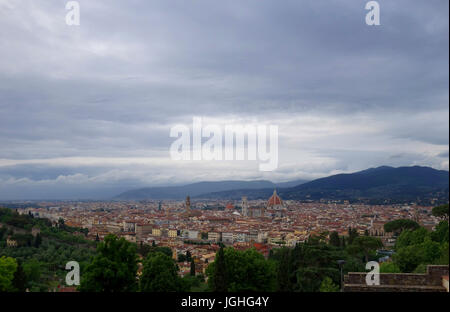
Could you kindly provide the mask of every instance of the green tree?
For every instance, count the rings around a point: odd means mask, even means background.
[[[17,268],[14,274],[14,277],[12,281],[12,285],[16,292],[25,292],[27,287],[27,280],[26,275],[23,269],[23,267],[20,261],[18,261],[17,264]]]
[[[449,204],[445,204],[445,205],[438,206],[433,208],[432,210],[432,214],[437,217],[441,218],[448,222],[449,218]]]
[[[440,244],[432,241],[428,236],[422,243],[406,246],[398,249],[393,256],[394,261],[402,271],[402,272],[407,273],[413,272],[419,264],[431,264],[436,261],[441,257],[441,253]]]
[[[292,291],[293,287],[293,277],[295,277],[295,273],[293,272],[292,263],[292,250],[286,247],[282,247],[275,251],[270,259],[275,260],[277,264],[276,268],[277,274],[277,291],[282,292],[288,292]]]
[[[172,258],[163,253],[157,252],[155,253],[150,253],[143,264],[143,271],[140,280],[140,290],[144,292],[171,292],[184,291],[183,283],[177,272],[177,268],[176,264]]]
[[[393,262],[384,262],[380,264],[380,273],[402,273],[401,269]]]
[[[367,236],[358,236],[353,240],[352,245],[348,247],[348,248],[351,253],[355,253],[360,252],[364,255],[365,259],[365,263],[369,261],[369,254],[372,252],[376,251],[376,249],[383,247],[383,245],[380,239],[378,238]]]
[[[196,275],[195,268],[196,270],[195,266],[195,262],[194,259],[192,259],[190,265],[190,274],[191,276],[195,276]]]
[[[430,236],[430,234],[427,229],[426,230],[424,227],[420,227],[414,230],[406,230],[402,231],[398,238],[397,238],[395,246],[396,250],[397,250],[404,247],[420,244],[424,242],[426,238]]]
[[[104,241],[98,244],[97,253],[92,262],[86,269],[81,282],[80,291],[97,292],[124,292],[135,291],[137,287],[136,275],[137,271],[137,255],[135,245],[127,241],[123,238],[118,239],[115,235],[109,235],[105,237]]]
[[[449,223],[446,221],[441,221],[436,227],[434,231],[431,233],[431,237],[433,240],[434,241],[442,243],[443,242],[449,242]]]
[[[241,292],[242,291],[275,291],[276,287],[276,268],[273,262],[265,259],[263,255],[259,253],[253,248],[241,251],[230,248],[225,248],[222,253],[219,249],[216,261],[208,266],[207,271],[212,290],[219,291]],[[228,285],[228,287],[223,287]]]
[[[226,292],[228,289],[228,275],[225,258],[224,249],[225,248],[221,247],[220,248],[216,255],[215,261],[208,266],[208,269],[213,272],[209,277],[210,277],[209,283],[213,291],[218,292]]]
[[[338,292],[339,290],[339,286],[333,283],[332,279],[328,277],[325,277],[322,282],[319,289],[320,292]]]
[[[4,292],[13,291],[14,289],[13,284],[14,274],[16,271],[17,267],[17,263],[15,259],[11,257],[7,257],[4,256],[0,257],[0,292]]]
[[[65,228],[65,222],[63,218],[59,218],[58,221],[58,227],[61,228]]]
[[[441,256],[440,257],[435,263],[441,265],[449,265],[449,243],[447,242],[445,242],[441,244],[440,248],[440,252]]]
[[[416,222],[412,220],[408,219],[396,219],[398,220],[391,221],[384,224],[384,228],[385,232],[392,232],[397,235],[398,235],[403,231],[408,229],[409,230],[414,230],[420,227],[420,225]]]
[[[169,247],[163,247],[160,246],[156,247],[149,252],[159,252],[165,254],[170,257],[172,257],[173,254],[171,248]]]
[[[352,244],[354,239],[359,236],[358,231],[356,229],[349,227],[348,232],[348,236],[347,240],[348,244]]]
[[[41,266],[39,261],[33,258],[32,258],[23,263],[23,267],[27,280],[31,283],[38,283],[40,279],[42,271]]]
[[[39,248],[39,246],[40,246],[42,242],[42,238],[40,234],[41,233],[37,233],[36,238],[35,236],[34,247]]]
[[[329,241],[330,245],[337,247],[340,247],[341,245],[341,243],[339,235],[336,231],[333,231],[330,235]]]
[[[191,253],[188,249],[188,251],[186,251],[186,261],[190,262],[192,259]]]

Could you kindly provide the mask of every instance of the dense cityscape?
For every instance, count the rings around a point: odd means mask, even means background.
[[[61,230],[70,232],[70,236],[55,236],[72,244],[86,242],[91,250],[74,261],[86,261],[86,269],[92,260],[92,247],[104,241],[119,240],[135,246],[141,261],[136,262],[137,277],[143,275],[144,258],[156,254],[164,255],[177,266],[175,271],[179,278],[186,279],[184,286],[166,288],[160,285],[150,291],[221,291],[212,284],[217,277],[211,273],[212,265],[224,249],[239,252],[254,251],[269,263],[277,263],[279,255],[293,253],[301,246],[309,248],[324,246],[336,254],[324,264],[335,272],[317,271],[321,279],[312,286],[310,282],[300,286],[300,291],[336,291],[344,286],[339,280],[336,259],[343,256],[352,258],[346,272],[365,272],[363,264],[371,259],[381,263],[384,273],[408,272],[425,273],[429,264],[448,264],[448,205],[440,206],[441,212],[437,212],[435,206],[420,206],[414,203],[398,205],[371,205],[323,200],[319,202],[283,201],[274,189],[273,195],[266,200],[248,200],[244,196],[241,201],[201,200],[191,201],[189,196],[183,201],[168,200],[126,201],[64,201],[26,202],[11,204],[16,207],[4,212],[0,224],[0,246],[4,248],[0,255],[16,255],[12,251],[30,247],[41,248],[42,238],[49,240]],[[428,234],[437,244],[419,248],[433,249],[434,256],[419,259],[417,255],[395,256],[399,251],[398,239],[404,244],[403,236],[416,235],[423,230],[420,243],[425,243]],[[57,275],[54,265],[48,274],[56,274],[43,284],[41,280],[33,289],[43,291],[77,291],[76,287],[64,286],[62,269]],[[258,290],[283,291],[283,282],[277,281],[281,284],[254,285]],[[42,275],[42,268],[52,264],[34,263],[35,267]],[[45,220],[44,231],[31,220]],[[274,277],[280,275],[280,264],[274,264]],[[316,250],[314,257],[324,256],[323,250]],[[31,259],[19,253],[22,263]],[[430,291],[441,291],[440,287],[430,286]],[[291,285],[285,292],[297,289]],[[199,277],[193,282],[188,279]],[[356,243],[360,237],[362,243]],[[60,262],[56,267],[64,265]]]
[[[304,242],[311,236],[334,232],[344,236],[350,228],[356,229],[362,236],[367,230],[372,236],[380,237],[385,245],[392,246],[393,242],[383,228],[384,224],[395,219],[413,219],[429,230],[433,229],[440,221],[431,214],[432,206],[426,207],[418,206],[413,203],[409,205],[382,205],[372,206],[360,204],[339,204],[330,202],[310,203],[290,201],[285,202],[275,193],[268,201],[248,201],[244,198],[241,202],[215,201],[201,201],[191,202],[188,197],[185,202],[174,201],[122,202],[48,202],[36,203],[41,208],[24,208],[16,210],[21,214],[31,214],[37,217],[47,218],[56,224],[61,217],[67,225],[90,230],[87,237],[93,240],[98,236],[102,239],[109,234],[115,234],[131,242],[150,244],[154,241],[158,245],[170,247],[175,254],[190,252],[203,262],[213,259],[217,248],[214,244],[220,242],[236,248],[249,248],[256,245],[267,257],[270,248],[282,246],[294,247],[299,242]],[[209,243],[208,247],[195,243]]]

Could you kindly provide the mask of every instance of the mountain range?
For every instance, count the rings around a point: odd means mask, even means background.
[[[428,167],[415,166],[394,168],[386,166],[382,166],[348,174],[339,174],[307,182],[300,180],[277,184],[265,180],[253,181],[234,181],[202,182],[174,187],[156,187],[128,191],[117,196],[116,199],[126,200],[155,199],[180,199],[189,194],[192,198],[205,199],[218,199],[239,200],[242,196],[246,196],[250,199],[267,199],[273,192],[273,188],[277,189],[278,193],[283,199],[302,200],[340,200],[382,202],[404,202],[413,201],[417,202],[430,201],[437,198],[443,201],[448,201],[449,185],[449,172]]]
[[[223,192],[242,189],[251,190],[267,189],[282,188],[286,188],[299,185],[308,181],[304,180],[298,180],[276,184],[266,180],[257,180],[253,181],[229,181],[201,182],[179,186],[155,187],[141,188],[127,191],[116,196],[115,199],[124,200],[167,199],[183,199],[188,195],[192,197],[200,197],[204,194],[208,194],[218,192]]]

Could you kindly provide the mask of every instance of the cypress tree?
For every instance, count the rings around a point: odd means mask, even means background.
[[[225,260],[224,251],[223,247],[221,247],[218,252],[217,255],[215,262],[214,273],[214,280],[213,291],[218,292],[226,292],[228,289],[227,275],[226,268]]]
[[[337,232],[335,231],[333,231],[330,235],[329,244],[336,247],[340,247],[341,244],[339,236]]]
[[[191,276],[195,276],[196,275],[195,268],[195,264],[194,259],[191,260],[190,269],[190,274]]]
[[[38,233],[35,238],[34,246],[37,248],[39,248],[40,244],[41,246],[42,240],[40,233]]]
[[[190,251],[188,250],[186,253],[186,261],[191,261],[192,260],[192,256]]]
[[[277,291],[283,292],[287,292],[292,291],[291,276],[291,268],[292,264],[291,260],[292,256],[290,249],[286,248],[279,249],[280,258],[277,270]]]
[[[26,291],[26,287],[27,281],[26,276],[20,261],[19,260],[17,267],[16,272],[15,270],[14,276],[12,282],[13,288],[14,286],[15,291],[20,292],[24,292]]]

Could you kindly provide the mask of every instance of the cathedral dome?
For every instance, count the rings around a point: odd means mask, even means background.
[[[234,208],[233,204],[232,203],[228,203],[226,206],[226,210],[233,210]]]
[[[283,205],[283,203],[280,197],[277,194],[275,189],[273,195],[269,198],[267,206],[270,207],[279,206]]]

